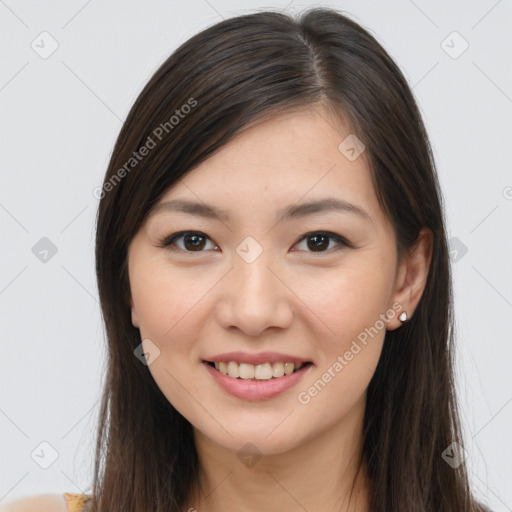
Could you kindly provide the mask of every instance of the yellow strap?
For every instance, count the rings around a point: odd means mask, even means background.
[[[64,493],[64,496],[67,502],[69,512],[82,512],[84,505],[88,500],[88,496],[84,494],[72,493]]]

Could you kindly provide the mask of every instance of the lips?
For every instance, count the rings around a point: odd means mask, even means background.
[[[313,363],[307,363],[292,373],[281,377],[262,380],[254,378],[247,379],[235,378],[222,373],[206,361],[203,361],[203,365],[212,378],[223,391],[239,399],[246,401],[252,401],[267,400],[278,396],[297,385],[304,375],[310,371],[313,366]]]
[[[237,351],[209,356],[202,360],[204,366],[213,379],[224,391],[233,396],[243,400],[253,401],[270,399],[277,396],[296,385],[315,364],[309,359],[291,354],[275,352],[266,352],[252,353]]]

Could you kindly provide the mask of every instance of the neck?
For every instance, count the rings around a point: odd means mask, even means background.
[[[369,512],[369,488],[365,460],[361,461],[364,406],[363,400],[339,423],[311,439],[302,441],[299,445],[284,453],[263,455],[250,466],[243,465],[235,453],[224,448],[194,429],[195,442],[200,464],[200,481],[192,493],[185,511],[210,512],[227,512],[243,510],[249,512],[258,511],[274,512],[286,510],[325,512]]]

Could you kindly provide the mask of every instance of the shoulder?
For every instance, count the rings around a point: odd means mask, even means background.
[[[0,503],[0,512],[68,512],[68,507],[66,499],[63,494],[53,493],[55,494],[37,494],[24,497],[9,501],[4,503]]]

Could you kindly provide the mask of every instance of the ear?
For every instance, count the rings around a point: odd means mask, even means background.
[[[415,243],[404,256],[397,272],[397,275],[390,304],[390,309],[392,304],[399,303],[401,307],[396,316],[390,320],[386,326],[387,330],[393,330],[401,326],[402,323],[397,316],[404,311],[407,313],[407,320],[411,319],[424,291],[429,271],[431,261],[434,237],[432,231],[427,228],[422,228]]]
[[[133,304],[133,300],[131,296],[130,297],[131,317],[131,321],[133,326],[137,328],[139,328],[140,327],[138,318],[136,310]]]

